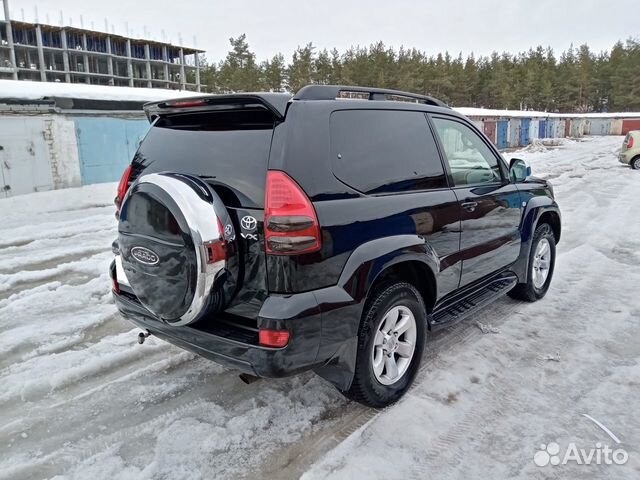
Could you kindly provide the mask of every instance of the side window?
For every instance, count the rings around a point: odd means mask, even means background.
[[[456,121],[435,117],[433,119],[436,130],[444,149],[454,182],[455,186],[501,182],[502,178],[497,158],[477,133],[467,126]]]
[[[332,168],[337,178],[358,191],[368,194],[411,191],[446,187],[445,175],[435,141],[423,112],[376,110],[348,110],[333,112],[330,123]]]

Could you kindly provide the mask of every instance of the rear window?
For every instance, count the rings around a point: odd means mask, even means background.
[[[261,110],[249,111],[231,111],[208,113],[187,113],[160,117],[154,124],[140,146],[134,158],[134,170],[146,173],[170,171],[200,176],[213,187],[226,205],[253,208],[262,208],[264,204],[266,174],[274,121],[271,113]]]
[[[369,194],[413,191],[446,187],[445,175],[436,144],[423,112],[379,110],[349,110],[334,112],[331,117],[331,152],[334,174],[342,181],[358,191]]]

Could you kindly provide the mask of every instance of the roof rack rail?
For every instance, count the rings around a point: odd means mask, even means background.
[[[326,100],[345,99],[368,100],[385,100],[409,102],[426,104],[446,108],[450,108],[447,104],[433,97],[407,92],[388,89],[356,86],[328,85],[307,85],[299,90],[292,99],[297,100]]]

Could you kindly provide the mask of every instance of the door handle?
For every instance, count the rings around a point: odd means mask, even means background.
[[[474,201],[465,201],[467,202],[463,202],[461,205],[466,211],[473,212],[478,205],[478,203]]]

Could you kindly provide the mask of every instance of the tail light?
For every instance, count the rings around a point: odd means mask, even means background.
[[[318,251],[321,247],[321,234],[319,224],[315,210],[310,200],[300,186],[284,172],[278,171],[269,171],[267,176],[265,210],[265,230],[266,250],[268,254],[286,255],[306,253]]]
[[[287,345],[289,340],[289,332],[285,330],[276,330],[260,329],[259,332],[259,344],[263,346],[274,347],[279,348],[283,347]]]
[[[633,148],[634,142],[634,137],[630,135],[629,135],[627,143],[627,149],[629,149]]]
[[[117,196],[115,200],[116,205],[119,212],[123,200],[126,194],[129,187],[132,170],[132,165],[129,165],[125,170],[118,185]]]

